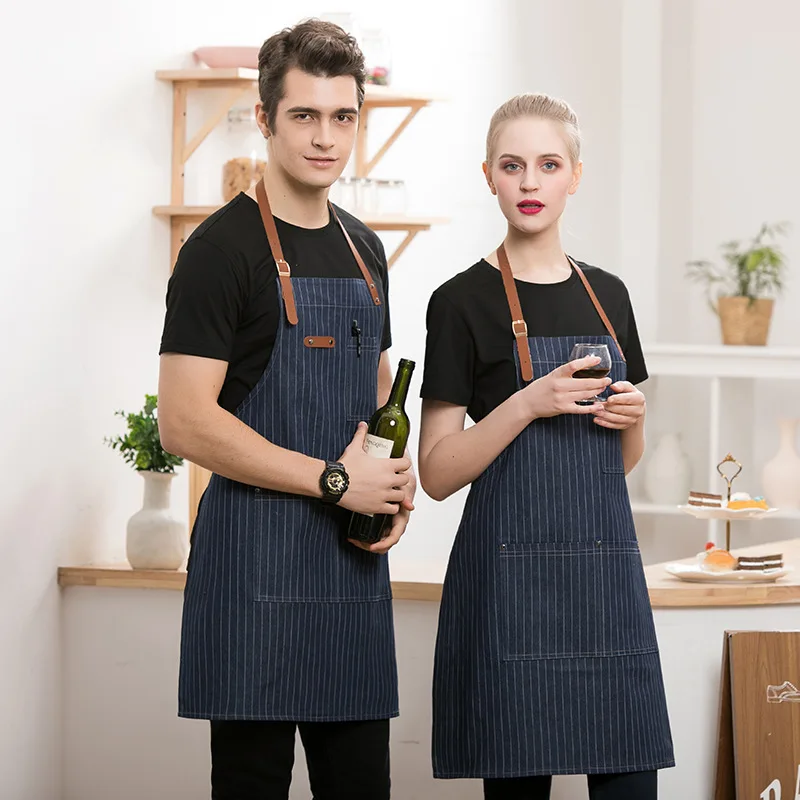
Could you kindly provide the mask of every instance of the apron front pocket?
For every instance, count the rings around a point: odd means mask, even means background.
[[[344,537],[350,514],[343,509],[324,505],[317,500],[263,489],[255,491],[254,581],[255,600],[269,602],[368,602],[391,598],[387,557],[367,552],[348,543]]]
[[[503,615],[501,655],[504,660],[531,660],[629,655],[657,651],[657,643],[638,545],[634,544],[597,542],[509,543],[500,545],[499,558],[501,609]]]

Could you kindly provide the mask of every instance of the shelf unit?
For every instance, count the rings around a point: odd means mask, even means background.
[[[184,240],[187,226],[199,224],[220,206],[185,206],[184,173],[186,163],[233,106],[244,96],[257,90],[258,72],[253,69],[239,68],[221,69],[195,68],[178,70],[163,70],[156,73],[157,79],[171,84],[173,89],[173,119],[170,205],[153,208],[154,215],[169,220],[171,233],[170,256],[173,267]],[[355,150],[355,177],[367,177],[419,112],[436,100],[432,96],[398,91],[392,87],[369,85],[365,86],[365,99],[361,110]],[[374,231],[399,231],[407,234],[388,259],[388,266],[392,267],[418,233],[428,230],[434,225],[447,223],[447,219],[417,216],[368,217],[361,219]],[[408,108],[407,114],[372,156],[368,157],[367,140],[371,111],[383,108]],[[228,90],[189,139],[186,121],[189,92],[208,88]]]
[[[778,380],[800,380],[800,348],[715,345],[653,344],[642,346],[650,377],[664,376],[708,379],[710,386],[708,413],[708,486],[715,486],[720,479],[716,468],[725,448],[721,436],[722,382],[727,379]],[[684,521],[689,518],[675,506],[656,505],[634,498],[632,505],[635,515],[678,516]],[[764,519],[800,520],[800,510],[784,510]],[[709,539],[717,542],[717,521],[706,521],[709,531]]]
[[[217,69],[195,68],[156,71],[156,79],[171,84],[173,94],[170,204],[153,208],[153,215],[170,223],[170,264],[173,269],[180,249],[184,242],[187,227],[195,227],[221,206],[187,205],[185,201],[185,167],[187,162],[234,105],[247,95],[258,91],[258,70],[242,68]],[[420,111],[437,99],[429,95],[398,91],[393,87],[382,87],[367,84],[365,88],[365,97],[361,110],[354,155],[356,177],[368,176]],[[430,230],[433,225],[446,223],[447,219],[419,216],[362,216],[362,221],[373,230],[402,232],[406,235],[387,259],[390,269],[419,232]],[[373,111],[386,108],[408,109],[404,117],[371,157],[366,150],[370,117]],[[189,93],[206,89],[225,90],[219,101],[207,115],[198,129],[190,134],[187,128],[187,110]],[[189,528],[193,526],[199,501],[210,477],[209,471],[189,463]]]

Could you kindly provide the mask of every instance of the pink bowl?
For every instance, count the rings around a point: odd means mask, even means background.
[[[235,46],[219,46],[215,47],[204,47],[196,49],[193,54],[196,59],[211,68],[258,68],[258,61],[259,47]]]

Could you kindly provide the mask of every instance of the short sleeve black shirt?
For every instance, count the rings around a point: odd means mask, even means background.
[[[430,300],[427,315],[427,341],[421,397],[467,407],[469,416],[477,423],[517,391],[511,318],[500,272],[486,261],[482,260],[437,288]],[[567,280],[552,284],[538,284],[517,280],[516,284],[530,337],[605,335],[607,331],[575,270]],[[615,330],[627,362],[628,380],[635,385],[648,377],[628,292],[623,282],[616,275],[578,261]]]
[[[245,400],[268,365],[276,338],[282,310],[278,303],[277,269],[270,252],[257,203],[242,193],[199,225],[181,249],[167,289],[165,321],[160,353],[178,353],[228,361],[227,374],[218,399],[220,406],[232,412]],[[359,277],[361,273],[339,226],[332,214],[327,225],[318,229],[307,229],[295,226],[276,218],[276,225],[285,256],[295,277]],[[336,206],[337,213],[376,282],[385,312],[382,351],[391,346],[388,294],[388,269],[384,249],[379,237],[358,219]]]

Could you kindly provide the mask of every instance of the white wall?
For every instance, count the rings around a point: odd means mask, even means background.
[[[702,287],[685,280],[685,261],[697,258],[719,259],[719,243],[753,236],[763,221],[789,220],[794,228],[784,242],[788,261],[787,290],[776,304],[769,344],[796,347],[800,329],[795,309],[800,305],[800,210],[795,191],[800,172],[795,143],[800,133],[800,106],[787,86],[800,71],[800,53],[792,43],[800,32],[800,6],[780,0],[766,0],[754,15],[752,4],[739,0],[671,0],[663,3],[661,83],[661,160],[653,182],[661,182],[657,272],[651,276],[659,297],[657,327],[658,341],[714,344],[721,341],[718,321],[707,307]],[[800,414],[800,381],[723,381],[724,405],[720,459],[730,450],[746,466],[735,488],[761,494],[761,469],[778,448],[777,417]],[[709,485],[707,465],[708,381],[661,378],[646,385],[650,409],[648,431],[651,447],[663,431],[680,431],[694,467],[693,487],[721,491],[724,484]],[[652,561],[692,554],[704,543],[703,523],[684,524],[677,530],[673,520],[641,519],[638,527],[646,555]],[[797,522],[775,520],[736,527],[732,542],[753,544],[799,535]],[[642,476],[634,474],[634,487]]]
[[[0,167],[4,182],[0,228],[4,250],[0,314],[5,334],[0,339],[7,381],[0,398],[4,453],[0,474],[3,496],[0,547],[5,569],[0,591],[0,678],[3,731],[0,735],[0,784],[8,800],[55,800],[61,794],[61,701],[75,686],[60,679],[60,621],[56,569],[59,564],[122,560],[125,522],[141,501],[141,482],[103,442],[103,437],[123,430],[114,409],[135,410],[156,387],[159,343],[169,252],[167,225],[151,216],[151,206],[169,202],[171,90],[154,79],[156,69],[183,65],[194,47],[215,43],[258,44],[277,28],[328,9],[325,3],[287,3],[277,6],[246,0],[220,5],[209,0],[148,0],[113,4],[92,0],[66,5],[54,3],[21,5],[0,29],[4,113],[0,134]],[[481,225],[487,201],[480,178],[481,141],[490,112],[519,85],[512,47],[498,59],[496,43],[504,40],[513,3],[501,2],[454,17],[445,6],[412,0],[391,23],[396,46],[394,64],[398,82],[450,97],[451,103],[424,111],[381,167],[381,174],[407,178],[414,210],[454,217],[454,225],[419,237],[395,271],[396,355],[422,355],[421,325],[427,296],[444,278],[471,263],[499,238],[501,226],[488,235]],[[434,566],[422,578],[438,579],[458,513],[458,499],[449,508],[420,503],[429,523],[416,529],[422,546],[409,548],[408,573],[427,568],[429,542]],[[196,165],[211,158],[209,176],[187,175],[188,202],[200,202],[200,192],[217,184],[220,167],[207,150],[198,152]],[[394,6],[378,7],[363,1],[349,4],[357,13],[395,14]],[[187,489],[185,475],[176,480],[175,507],[183,513]],[[154,694],[167,696],[172,689],[153,687]]]
[[[157,68],[179,66],[197,45],[218,43],[251,44],[298,18],[326,10],[322,3],[286,3],[279,7],[243,0],[220,6],[207,0],[146,0],[116,4],[114,25],[96,34],[98,22],[110,23],[110,6],[97,0],[73,4],[22,5],[0,31],[4,111],[0,134],[0,167],[4,182],[0,233],[4,247],[0,350],[8,377],[0,401],[3,436],[1,552],[5,568],[0,596],[1,784],[10,800],[58,799],[61,787],[59,601],[54,575],[58,564],[121,559],[125,521],[140,503],[141,483],[101,439],[121,430],[112,410],[138,408],[145,392],[154,391],[168,252],[168,228],[150,215],[151,206],[167,202],[171,93],[152,76]],[[578,110],[585,133],[585,181],[565,221],[566,246],[577,256],[618,272],[629,282],[644,332],[663,341],[718,341],[716,322],[704,309],[700,291],[682,279],[685,259],[716,254],[717,242],[753,232],[761,221],[788,218],[796,224],[788,246],[793,282],[776,310],[772,343],[795,345],[799,331],[792,309],[798,306],[798,160],[793,156],[800,118],[791,83],[799,70],[800,7],[780,0],[763,0],[755,16],[745,0],[615,0],[603,4],[576,0],[556,4],[516,0],[469,6],[456,16],[449,5],[410,0],[392,20],[396,81],[449,97],[449,102],[425,109],[379,168],[380,176],[407,178],[412,210],[452,217],[451,225],[420,235],[392,273],[395,317],[395,356],[422,356],[424,308],[431,289],[493,248],[504,231],[479,170],[490,111],[516,91],[540,89],[565,96]],[[420,497],[414,528],[392,558],[395,579],[440,580],[464,494],[440,506]],[[796,390],[785,384],[755,390],[758,435],[744,446],[752,449],[754,475],[777,445],[773,415],[800,407]],[[651,403],[651,433],[670,428],[676,403],[701,391],[679,385]],[[219,166],[209,149],[196,156],[211,172],[187,179],[198,192],[216,184]],[[357,1],[348,6],[377,20],[397,8]],[[185,508],[186,479],[176,484],[175,508]],[[668,531],[644,522],[645,540]]]

